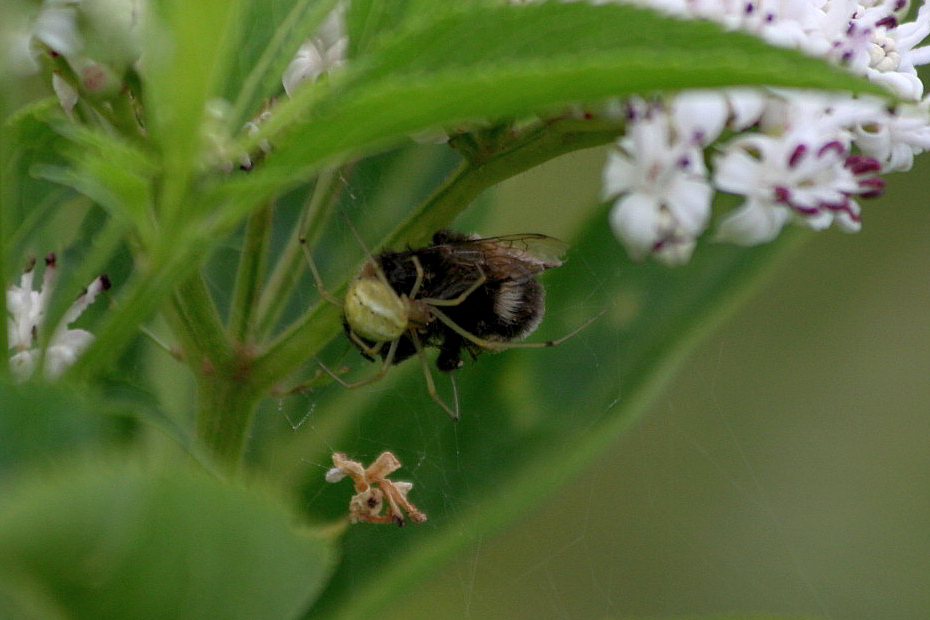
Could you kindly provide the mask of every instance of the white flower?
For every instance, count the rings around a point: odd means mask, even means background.
[[[916,71],[916,66],[927,63],[930,59],[927,55],[929,49],[915,47],[930,34],[930,14],[925,3],[920,9],[914,21],[900,24],[894,14],[890,13],[879,19],[871,29],[867,47],[868,63],[864,72],[870,80],[885,86],[901,97],[913,101],[919,100],[923,93],[923,85]]]
[[[35,37],[54,51],[64,56],[71,56],[81,51],[84,46],[84,40],[78,29],[78,3],[66,0],[46,0],[39,15],[36,20],[34,28]]]
[[[632,103],[628,136],[618,142],[618,150],[610,152],[604,171],[604,198],[614,200],[610,221],[615,233],[623,241],[634,260],[651,254],[668,264],[681,264],[689,259],[697,237],[704,229],[709,218],[712,190],[706,176],[700,146],[705,137],[715,132],[712,126],[703,131],[695,124],[689,125],[686,136],[675,130],[668,114],[658,107],[649,107],[640,100]]]
[[[0,14],[0,54],[0,70],[8,71],[14,75],[28,75],[40,71],[38,42],[63,55],[75,53],[83,47],[83,39],[78,31],[77,18],[78,12],[75,2],[67,0],[46,0],[39,6],[27,6],[23,3],[12,3],[6,2]]]
[[[912,167],[914,157],[930,148],[930,99],[924,99],[919,105],[902,105],[893,110],[885,110],[883,115],[855,123],[852,128],[855,145],[866,155],[873,157],[881,163],[883,172],[906,171]]]
[[[52,252],[46,257],[42,288],[38,291],[33,290],[35,260],[31,261],[22,275],[19,287],[12,285],[6,291],[6,300],[8,315],[8,337],[10,349],[15,351],[10,360],[11,373],[19,380],[24,380],[32,376],[43,353],[36,345],[45,322],[48,302],[57,279],[56,256]],[[44,374],[47,379],[54,379],[61,375],[93,341],[93,335],[85,330],[68,328],[95,299],[100,292],[109,288],[111,284],[105,274],[94,280],[66,312],[48,342],[44,357]]]
[[[348,39],[345,26],[345,3],[340,3],[332,10],[316,34],[302,44],[295,57],[287,67],[282,78],[282,83],[286,93],[291,97],[298,85],[305,81],[314,81],[321,75],[343,64],[345,60],[348,47]]]
[[[876,175],[880,165],[874,159],[849,153],[849,144],[837,136],[831,139],[807,128],[801,127],[778,137],[759,134],[745,135],[732,140],[714,160],[714,185],[721,190],[746,196],[746,202],[719,224],[716,239],[749,246],[773,240],[787,221],[796,220],[818,231],[836,223],[846,231],[857,231],[860,226],[860,208],[853,196],[872,196],[883,190],[883,181]]]
[[[695,146],[703,147],[711,143],[718,138],[723,130],[729,116],[730,110],[726,91],[694,90],[688,90],[675,96],[671,104],[671,121],[676,135],[682,141]]]
[[[887,99],[828,95],[785,89],[739,89],[679,94],[665,100],[666,111],[633,114],[617,150],[609,155],[604,171],[603,194],[615,203],[609,217],[613,230],[635,258],[652,254],[669,263],[685,261],[708,220],[713,191],[720,190],[745,196],[743,204],[721,220],[715,239],[749,245],[773,240],[786,223],[794,222],[819,230],[833,225],[850,232],[861,229],[860,200],[880,195],[885,185],[878,173],[910,169],[914,156],[930,149],[930,97],[921,101],[924,90],[915,67],[930,63],[930,46],[923,43],[930,33],[930,0],[924,0],[912,20],[905,21],[908,6],[903,0],[627,0],[684,17],[711,19],[729,29],[750,32],[773,44],[793,48],[829,60],[888,88],[893,93],[912,102],[890,108]],[[711,182],[707,182],[701,149],[713,151]],[[735,135],[726,144],[714,146],[724,129]]]
[[[41,69],[32,46],[35,13],[19,3],[5,2],[0,8],[0,51],[0,77],[30,75]]]

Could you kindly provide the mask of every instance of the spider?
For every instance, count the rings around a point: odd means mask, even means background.
[[[381,368],[371,377],[348,383],[321,363],[323,370],[348,389],[380,380],[392,366],[416,354],[420,357],[428,393],[455,420],[460,416],[454,378],[452,382],[455,406],[451,407],[439,397],[423,351],[429,346],[440,350],[435,364],[440,371],[449,372],[462,367],[463,350],[473,358],[485,350],[499,351],[511,348],[538,348],[556,346],[590,324],[596,316],[566,335],[552,341],[525,343],[511,342],[529,335],[543,318],[545,292],[535,274],[562,264],[561,256],[568,247],[564,242],[541,234],[520,234],[486,238],[440,229],[426,247],[384,252],[374,256],[366,249],[368,258],[348,288],[344,301],[337,298],[327,290],[306,242],[302,241],[316,285],[322,297],[344,309],[343,323],[346,334],[365,357],[373,361],[380,356]]]
[[[335,483],[347,476],[352,478],[356,493],[350,500],[349,507],[350,523],[357,523],[363,521],[373,523],[384,523],[393,522],[400,526],[405,524],[403,509],[414,523],[421,523],[427,520],[427,515],[419,510],[407,499],[407,495],[414,485],[409,482],[388,480],[388,476],[401,467],[401,463],[392,452],[385,451],[365,469],[360,462],[350,460],[345,454],[336,452],[332,454],[334,467],[327,471],[325,478],[327,482]],[[384,499],[387,500],[388,512],[384,514]]]

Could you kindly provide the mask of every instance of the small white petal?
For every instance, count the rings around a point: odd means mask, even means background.
[[[90,332],[82,329],[64,329],[54,335],[48,349],[55,348],[70,351],[78,355],[84,351],[93,342],[94,338]]]
[[[671,105],[673,122],[680,139],[703,146],[708,145],[719,137],[726,123],[729,113],[727,102],[723,94],[717,91],[691,90],[678,94],[674,99]]]
[[[731,124],[735,130],[743,130],[759,122],[767,103],[767,99],[761,90],[755,89],[731,89],[726,92],[732,115]]]
[[[31,377],[34,372],[40,352],[36,349],[31,350],[21,351],[10,358],[10,370],[15,380],[20,381],[24,381]]]
[[[714,159],[714,184],[718,189],[731,193],[749,195],[758,188],[757,179],[760,162],[746,151],[734,142],[730,142],[724,149],[722,153]]]
[[[330,483],[335,483],[340,481],[346,477],[346,475],[340,468],[335,467],[328,470],[325,475],[325,480]]]
[[[46,5],[37,19],[35,26],[35,36],[53,50],[65,56],[70,56],[79,52],[83,47],[83,42],[77,27],[77,11],[75,7],[64,6]]]
[[[7,24],[0,24],[0,45],[6,48],[6,58],[0,57],[0,74],[8,72],[14,75],[29,75],[38,72],[41,67],[36,57],[36,53],[32,46],[33,35],[28,26],[20,28]]]
[[[637,168],[631,159],[624,154],[614,151],[610,151],[602,175],[602,198],[606,200],[628,190],[633,186],[637,173]]]
[[[315,35],[303,43],[282,76],[282,83],[287,95],[291,97],[301,83],[315,81],[320,75],[342,65],[345,61],[348,50],[348,39],[346,35],[345,18],[346,3],[339,3],[329,14]]]
[[[67,325],[77,320],[87,307],[94,302],[98,294],[110,286],[105,276],[97,278],[89,285],[84,293],[80,295],[72,305],[66,312],[62,320],[63,324]]]
[[[52,87],[58,98],[62,108],[70,117],[74,107],[79,99],[78,92],[57,73],[52,75]]]
[[[673,182],[668,194],[667,207],[675,219],[675,226],[683,233],[690,237],[696,237],[704,230],[711,214],[711,206],[714,190],[705,179],[679,176]]]
[[[615,235],[621,239],[632,257],[638,261],[650,253],[659,238],[659,207],[654,199],[643,194],[637,193],[631,193],[623,197],[616,202],[610,213],[609,220]]]
[[[655,258],[667,266],[674,267],[684,265],[688,263],[696,246],[696,239],[691,238],[680,240],[675,240],[672,242],[663,243],[659,249],[654,252]]]
[[[732,243],[744,246],[750,246],[768,242],[774,239],[791,216],[790,211],[785,207],[770,205],[765,205],[753,199],[749,199],[741,207],[729,214],[721,221],[715,236],[715,240]]]
[[[298,85],[305,81],[313,81],[324,71],[324,63],[323,58],[312,40],[303,44],[294,58],[285,70],[282,79],[282,83],[287,95],[292,97]]]
[[[834,220],[840,229],[848,233],[855,233],[860,231],[862,225],[861,220],[858,216],[854,217],[853,214],[845,211],[841,211],[836,216]],[[859,207],[857,203],[853,202],[850,210],[858,215],[859,211]]]

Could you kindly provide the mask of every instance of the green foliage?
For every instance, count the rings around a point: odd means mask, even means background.
[[[611,142],[622,133],[624,121],[604,115],[575,119],[564,107],[580,102],[596,110],[608,98],[693,87],[765,84],[875,92],[872,86],[815,60],[704,23],[684,22],[626,6],[552,2],[525,6],[479,2],[353,2],[345,17],[350,40],[347,64],[285,98],[278,80],[299,45],[319,27],[336,2],[153,0],[142,26],[143,66],[120,70],[125,87],[114,97],[83,97],[70,117],[44,92],[19,109],[3,109],[0,202],[1,269],[14,282],[27,256],[57,250],[63,271],[36,342],[44,346],[82,287],[106,270],[115,284],[107,308],[79,319],[96,337],[62,382],[0,383],[0,616],[29,618],[369,618],[468,543],[458,528],[488,534],[529,510],[609,445],[642,409],[698,333],[715,322],[782,248],[777,245],[751,251],[715,247],[676,272],[625,260],[598,205],[569,205],[580,228],[567,264],[547,276],[550,312],[538,338],[556,338],[604,311],[591,326],[558,348],[485,355],[459,373],[462,419],[454,423],[427,396],[415,361],[395,369],[375,389],[350,394],[316,372],[316,357],[340,364],[346,352],[339,309],[312,292],[300,239],[309,238],[331,291],[341,292],[364,254],[335,212],[347,213],[371,248],[421,243],[452,222],[491,186],[559,155]],[[417,485],[409,497],[431,517],[426,524],[402,529],[354,526],[337,542],[331,526],[306,525],[280,503],[299,494],[302,521],[320,523],[345,519],[350,484],[326,485],[322,477],[334,448],[369,462],[382,450],[394,450]],[[408,134],[440,128],[450,131],[454,147],[409,147]],[[313,408],[314,433],[280,420]],[[272,114],[254,135],[242,127],[267,103]],[[256,165],[248,172],[237,168],[246,152]],[[283,395],[304,382],[317,391]],[[264,139],[273,146],[267,157],[256,148]],[[47,54],[47,73],[63,60]]]
[[[615,241],[597,215],[573,247],[566,264],[545,277],[548,291],[559,298],[551,302],[545,325],[533,340],[557,337],[599,311],[606,310],[590,327],[555,349],[510,351],[482,357],[459,372],[462,419],[452,424],[424,393],[422,374],[414,367],[364,402],[356,423],[327,435],[328,440],[351,454],[376,454],[379,447],[394,450],[403,463],[418,463],[412,497],[419,507],[429,506],[429,524],[390,536],[390,556],[373,564],[362,550],[384,546],[384,533],[358,527],[346,533],[344,559],[310,618],[369,618],[435,570],[435,566],[473,542],[463,532],[491,533],[524,513],[573,477],[586,464],[613,443],[661,387],[696,337],[718,322],[786,246],[765,246],[748,251],[720,246],[701,253],[680,271],[639,264],[618,255]],[[307,497],[334,496],[315,471],[304,483]],[[325,445],[308,457],[317,462],[326,462]],[[320,504],[320,518],[344,507]],[[313,421],[326,427],[327,417]]]
[[[152,465],[118,457],[78,463],[30,478],[8,492],[0,509],[0,598],[0,616],[11,618],[25,612],[41,618],[103,619],[108,618],[291,618],[306,606],[324,582],[333,561],[331,541],[295,525],[293,515],[260,492],[214,478],[180,461],[167,465]]]
[[[279,127],[287,126],[286,138],[277,142],[275,158],[248,183],[280,182],[306,175],[332,154],[370,149],[424,128],[455,125],[464,121],[524,116],[576,101],[592,101],[606,97],[663,90],[741,84],[769,84],[879,91],[839,71],[803,55],[769,47],[748,36],[724,32],[714,25],[659,17],[649,12],[622,5],[592,7],[579,3],[550,3],[520,7],[466,3],[460,9],[414,21],[408,28],[401,28],[335,80],[301,91],[268,125],[264,135],[276,135]]]

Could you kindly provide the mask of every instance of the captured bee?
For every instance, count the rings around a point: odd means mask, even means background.
[[[555,346],[587,326],[591,320],[558,340],[535,343],[514,343],[537,329],[543,317],[545,292],[537,277],[540,272],[561,265],[567,243],[539,234],[522,234],[485,238],[441,229],[428,246],[398,251],[387,251],[368,258],[350,285],[343,304],[326,291],[308,249],[308,259],[318,287],[323,297],[344,307],[343,323],[346,334],[367,359],[382,359],[381,369],[371,377],[354,383],[347,383],[324,366],[325,370],[347,388],[372,383],[384,376],[390,367],[416,354],[420,356],[429,395],[454,418],[458,418],[458,400],[452,408],[439,398],[423,352],[431,346],[440,350],[435,364],[440,371],[449,372],[461,367],[466,353],[473,359],[485,350],[500,351],[508,348]]]

